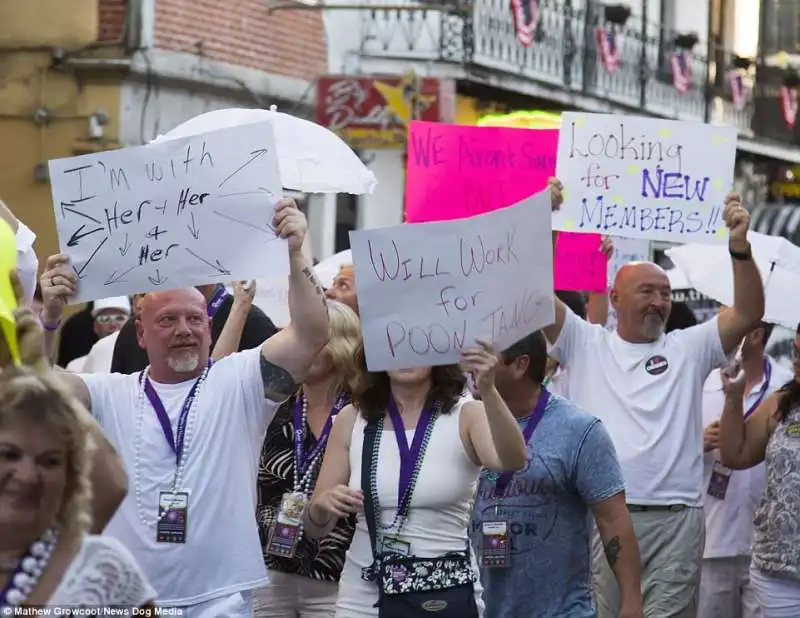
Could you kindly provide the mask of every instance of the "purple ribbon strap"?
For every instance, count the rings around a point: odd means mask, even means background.
[[[398,489],[398,509],[403,505],[410,491],[415,470],[418,465],[423,441],[433,417],[434,408],[433,403],[422,411],[417,422],[413,440],[409,449],[403,421],[393,397],[390,395],[387,407],[396,438],[400,460],[400,469]]]
[[[748,410],[743,417],[745,421],[752,415],[761,403],[766,395],[770,385],[772,374],[772,366],[770,361],[766,358],[764,358],[764,380],[756,400]]]
[[[319,437],[311,450],[307,452],[305,448],[306,429],[302,411],[302,397],[296,397],[293,415],[296,478],[299,480],[307,471],[308,467],[325,447],[332,428],[333,422],[336,416],[347,404],[347,397],[341,393],[337,398],[327,418]]]
[[[180,465],[181,458],[184,448],[186,428],[189,412],[195,399],[200,381],[199,377],[191,388],[184,402],[178,419],[176,432],[173,434],[172,426],[162,401],[152,385],[149,378],[145,378],[144,391],[153,408],[167,442],[176,456],[176,465]],[[211,367],[211,359],[207,365]]]
[[[223,285],[218,285],[214,295],[209,302],[207,308],[208,317],[213,318],[227,298],[230,296]]]
[[[535,407],[531,414],[523,431],[523,438],[526,445],[527,445],[535,430],[541,420],[550,397],[549,391],[543,388],[540,392],[539,398]],[[494,493],[495,497],[499,498],[503,496],[506,488],[513,477],[516,471],[504,471],[496,481]]]

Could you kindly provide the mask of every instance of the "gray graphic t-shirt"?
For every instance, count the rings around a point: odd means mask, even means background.
[[[624,491],[624,483],[614,447],[602,423],[561,397],[552,394],[543,417],[528,443],[528,463],[508,483],[499,502],[494,497],[497,474],[484,470],[478,487],[471,528],[473,546],[480,562],[482,522],[503,519],[508,520],[510,535],[510,562],[507,568],[482,568],[481,573],[486,607],[485,618],[594,618],[596,614],[591,587],[591,535],[594,530],[588,503],[603,501]],[[523,430],[528,418],[519,420]]]

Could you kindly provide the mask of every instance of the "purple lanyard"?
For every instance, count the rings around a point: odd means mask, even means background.
[[[387,407],[396,438],[400,460],[400,470],[398,488],[398,510],[403,505],[410,491],[416,468],[420,463],[421,448],[430,423],[433,418],[434,404],[427,406],[421,413],[417,423],[412,443],[409,447],[402,418],[399,412],[394,398],[390,395]]]
[[[195,399],[200,381],[199,377],[191,388],[183,404],[177,423],[177,432],[173,433],[172,426],[162,401],[148,378],[144,378],[144,391],[153,408],[167,442],[176,456],[176,465],[180,465],[181,458],[184,447],[186,428],[189,412]],[[208,368],[213,363],[209,359]]]
[[[209,302],[207,308],[208,317],[213,318],[227,298],[230,296],[223,285],[218,285],[213,297]]]
[[[307,471],[308,467],[317,457],[325,447],[335,418],[348,402],[346,395],[342,393],[337,398],[328,416],[318,440],[308,453],[305,448],[306,429],[302,411],[302,396],[296,397],[293,415],[295,460],[296,477],[298,481]]]
[[[523,438],[526,445],[527,445],[535,430],[541,420],[550,397],[549,391],[543,388],[540,393],[536,406],[531,414],[523,431]],[[513,477],[516,471],[504,471],[497,480],[495,485],[494,496],[500,499],[504,494],[506,488]]]
[[[770,385],[772,373],[772,366],[770,360],[766,358],[764,360],[764,378],[763,383],[756,400],[748,410],[743,417],[745,421],[752,415],[761,403],[766,395]]]

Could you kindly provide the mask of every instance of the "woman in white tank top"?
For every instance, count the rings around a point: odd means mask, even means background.
[[[378,585],[363,578],[361,570],[373,564],[372,550],[363,510],[361,466],[365,426],[377,420],[379,429],[372,457],[378,459],[373,484],[378,513],[378,543],[384,548],[415,557],[428,558],[467,550],[471,504],[481,466],[499,471],[518,468],[525,464],[525,446],[520,429],[494,386],[494,369],[499,359],[489,346],[481,343],[479,348],[463,351],[461,368],[455,365],[398,370],[386,373],[364,373],[364,388],[355,396],[355,403],[340,412],[330,438],[312,501],[305,515],[306,534],[323,537],[339,518],[357,512],[358,523],[340,581],[336,618],[377,617]],[[464,395],[465,379],[462,370],[473,373],[483,403]],[[476,565],[473,560],[474,592],[480,616],[483,612]],[[404,441],[413,455],[416,442],[420,447],[420,457],[400,457]],[[404,440],[394,432],[395,425],[402,424]],[[398,506],[399,496],[409,495],[403,508]]]

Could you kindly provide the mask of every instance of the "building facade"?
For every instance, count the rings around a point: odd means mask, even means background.
[[[324,19],[329,44],[328,69],[331,74],[383,80],[408,73],[453,84],[455,121],[475,125],[490,115],[517,111],[558,113],[568,110],[651,115],[657,117],[735,125],[739,130],[739,151],[735,186],[753,208],[777,200],[773,192],[800,163],[795,120],[798,84],[792,58],[798,26],[796,0],[631,0],[624,2],[586,0],[446,0],[439,2],[402,0],[330,0]],[[380,181],[376,194],[359,198],[356,209],[359,228],[397,224],[403,219],[404,155],[403,147],[363,148],[359,150]],[[348,248],[341,242],[332,249]],[[332,198],[326,208],[335,209]]]
[[[0,152],[0,196],[38,235],[36,250],[41,257],[58,251],[46,162],[50,159],[145,143],[199,113],[226,107],[267,107],[274,104],[299,116],[313,116],[316,78],[327,71],[327,54],[322,14],[318,11],[273,12],[265,0],[28,0],[0,3],[0,133],[5,147]]]

